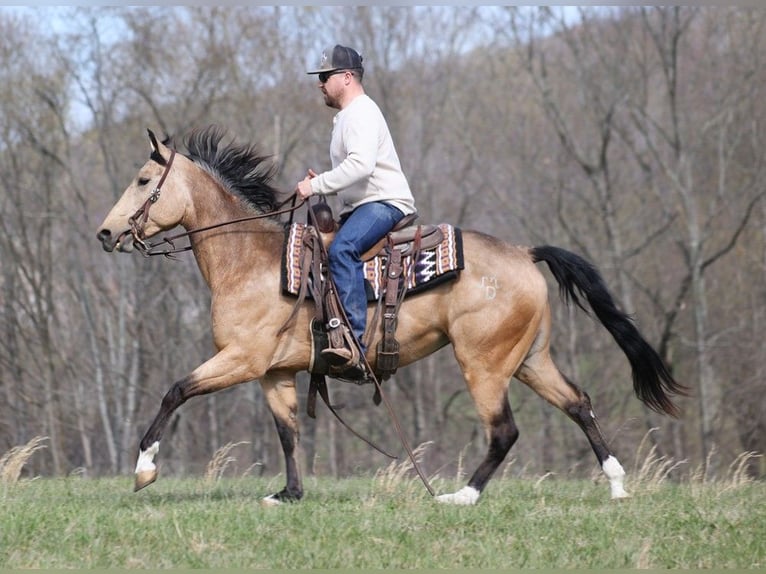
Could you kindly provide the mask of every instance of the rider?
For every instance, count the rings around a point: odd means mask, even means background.
[[[401,218],[416,211],[414,199],[400,164],[385,118],[376,103],[366,94],[362,84],[363,73],[362,58],[353,48],[337,45],[324,51],[319,68],[307,74],[318,74],[318,86],[324,96],[325,104],[340,111],[334,117],[330,148],[331,170],[318,174],[309,168],[307,177],[297,184],[296,192],[304,199],[314,195],[338,195],[343,203],[340,214],[340,227],[328,250],[330,273],[336,285],[337,291],[363,355],[366,351],[362,342],[367,320],[367,303],[361,255],[389,232]],[[325,357],[333,364],[347,363],[352,355],[349,349],[325,349]]]

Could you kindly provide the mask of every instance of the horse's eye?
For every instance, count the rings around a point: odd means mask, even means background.
[[[137,182],[139,186],[144,186],[148,184],[150,180],[151,179],[140,177]]]

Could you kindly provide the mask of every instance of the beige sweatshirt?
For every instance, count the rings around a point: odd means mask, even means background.
[[[335,116],[330,147],[332,169],[319,175],[311,180],[312,191],[316,194],[325,195],[338,194],[343,203],[341,215],[364,203],[376,201],[385,201],[400,209],[406,215],[416,211],[414,199],[402,169],[386,122],[377,104],[364,94],[357,97]]]

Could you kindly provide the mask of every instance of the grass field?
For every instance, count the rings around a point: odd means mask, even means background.
[[[735,478],[708,484],[696,479],[681,484],[635,479],[625,485],[635,496],[618,502],[609,500],[608,487],[604,482],[561,480],[550,477],[525,479],[497,477],[475,507],[443,506],[432,500],[419,481],[395,472],[372,477],[340,480],[307,478],[304,501],[279,507],[261,507],[258,499],[281,488],[283,478],[172,479],[160,477],[157,483],[138,493],[132,493],[132,477],[90,480],[78,477],[0,482],[0,568],[354,568],[685,568],[766,568],[766,483]],[[447,492],[463,485],[439,478],[432,483],[438,492]]]

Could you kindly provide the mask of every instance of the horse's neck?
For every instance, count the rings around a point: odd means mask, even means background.
[[[268,218],[263,218],[226,225],[207,231],[195,233],[190,236],[192,248],[200,270],[212,292],[238,288],[241,283],[249,280],[252,274],[268,275],[267,270],[273,267],[277,270],[284,238],[282,225]],[[202,209],[198,206],[194,214],[183,226],[190,230],[205,227],[254,215],[252,211],[243,209],[236,204],[223,199]]]

